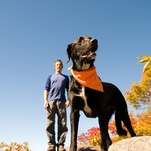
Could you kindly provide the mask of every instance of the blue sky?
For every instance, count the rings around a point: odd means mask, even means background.
[[[97,0],[93,1],[83,0],[72,1],[66,0],[61,1],[55,0],[1,0],[0,5],[0,88],[0,142],[10,143],[11,141],[15,141],[21,143],[25,141],[29,142],[30,149],[33,151],[44,151],[47,147],[47,137],[45,131],[46,122],[45,117],[45,111],[43,107],[43,92],[46,79],[50,74],[54,73],[53,64],[54,60],[58,59],[62,59],[64,66],[63,73],[69,75],[70,73],[67,69],[71,64],[71,62],[66,64],[67,59],[66,52],[67,45],[79,36],[82,35],[87,35],[97,39],[99,44],[95,65],[99,76],[105,81],[113,83],[118,86],[122,93],[131,86],[132,82],[136,81],[139,82],[143,65],[136,65],[136,62],[139,61],[138,56],[143,55],[151,55],[151,0],[107,0]],[[79,129],[79,133],[84,132],[92,127],[97,127],[98,125],[97,119],[93,119],[87,118],[81,113]],[[68,124],[69,132],[67,138],[66,144],[68,147],[70,140],[70,125],[69,116],[70,108],[68,108]]]

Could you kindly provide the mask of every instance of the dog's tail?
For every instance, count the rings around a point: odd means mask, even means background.
[[[118,113],[116,111],[115,114],[115,121],[117,130],[117,134],[121,136],[127,136],[127,131],[126,130],[122,128],[122,122],[120,117]]]

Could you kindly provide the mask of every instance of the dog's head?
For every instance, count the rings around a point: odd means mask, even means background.
[[[97,40],[92,38],[88,36],[81,36],[79,37],[74,41],[72,43],[68,45],[66,52],[67,52],[68,60],[67,62],[69,62],[71,57],[73,63],[73,67],[72,67],[74,70],[83,71],[88,69],[92,67],[96,56],[96,51],[98,47],[98,43]]]

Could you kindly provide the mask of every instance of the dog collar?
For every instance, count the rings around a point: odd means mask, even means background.
[[[88,70],[84,71],[77,71],[72,69],[72,67],[69,68],[69,69],[71,72],[74,78],[82,85],[89,88],[99,91],[104,92],[104,91],[101,79],[98,77],[95,66],[94,66]]]

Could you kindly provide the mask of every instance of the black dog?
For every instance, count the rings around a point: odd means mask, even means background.
[[[127,135],[127,134],[126,130],[122,129],[121,122],[122,121],[132,136],[136,136],[136,135],[131,125],[130,119],[128,114],[127,107],[125,100],[122,94],[118,88],[114,85],[110,83],[108,83],[102,82],[103,89],[102,92],[86,86],[82,84],[76,79],[75,75],[71,75],[71,77],[68,95],[70,101],[71,109],[70,117],[71,125],[71,138],[70,151],[76,151],[77,149],[77,137],[79,118],[80,116],[79,111],[82,110],[88,118],[89,117],[98,117],[98,121],[100,126],[101,134],[101,151],[107,151],[112,142],[109,136],[108,131],[108,126],[109,118],[110,120],[112,114],[115,112],[115,118],[117,130],[118,135]],[[73,64],[72,69],[73,71],[81,74],[83,71],[88,73],[93,67],[94,69],[94,63],[96,55],[96,51],[98,46],[98,43],[96,39],[92,39],[91,37],[87,36],[80,36],[80,37],[70,44],[68,46],[66,51],[68,56],[68,61],[66,62],[69,62],[71,57]]]

